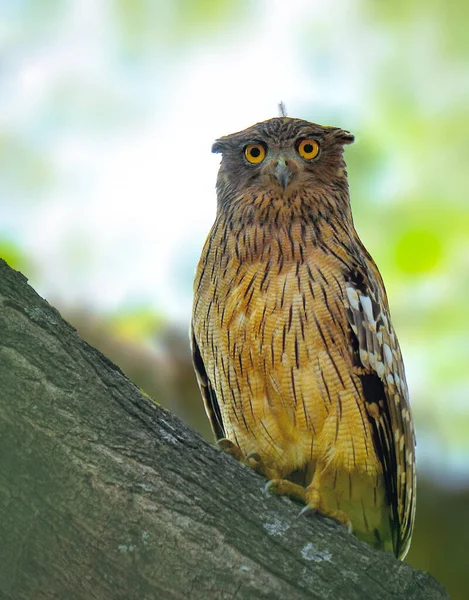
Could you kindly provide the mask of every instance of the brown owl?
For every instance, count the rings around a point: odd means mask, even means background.
[[[355,138],[340,128],[326,127],[298,119],[282,117],[271,119],[215,141],[212,151],[223,154],[217,182],[218,212],[202,252],[195,279],[192,330],[193,361],[205,405],[216,439],[239,459],[251,464],[268,478],[271,490],[303,500],[307,507],[347,524],[358,537],[403,559],[409,548],[413,528],[416,494],[414,450],[415,440],[403,363],[399,345],[393,329],[384,285],[377,267],[357,235],[353,224],[343,148]]]

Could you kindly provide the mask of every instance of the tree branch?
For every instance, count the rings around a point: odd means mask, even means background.
[[[395,560],[391,554],[376,551],[349,535],[342,527],[319,516],[297,518],[300,508],[285,498],[264,496],[264,479],[211,446],[167,411],[152,402],[99,352],[85,343],[59,313],[29,287],[24,277],[0,262],[0,537],[0,598],[9,600],[94,599],[278,599],[328,598],[353,600],[397,598],[434,600],[448,598],[442,587],[429,576]]]

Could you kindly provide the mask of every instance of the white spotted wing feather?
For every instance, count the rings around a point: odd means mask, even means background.
[[[372,403],[376,402],[375,410],[368,411],[375,430],[375,444],[383,467],[388,499],[391,509],[391,525],[395,552],[401,559],[408,552],[414,521],[416,494],[415,461],[415,438],[403,362],[398,342],[391,323],[383,286],[373,274],[368,271],[367,276],[356,278],[360,282],[348,281],[346,285],[348,304],[347,312],[350,325],[358,342],[358,357],[365,374],[376,375],[382,383],[385,398],[367,398],[367,402]]]

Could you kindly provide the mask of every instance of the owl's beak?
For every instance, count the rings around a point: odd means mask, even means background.
[[[284,157],[279,157],[277,164],[274,171],[274,175],[277,180],[280,184],[283,190],[285,190],[288,184],[293,176],[293,172],[289,166],[287,161]]]

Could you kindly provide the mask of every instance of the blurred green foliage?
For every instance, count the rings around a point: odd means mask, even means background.
[[[198,37],[210,34],[216,34],[228,24],[241,20],[245,12],[246,3],[238,3],[231,0],[174,0],[170,3],[160,2],[155,2],[151,0],[113,0],[112,5],[116,24],[121,36],[121,43],[126,50],[138,54],[145,50],[171,46],[175,48],[193,44]]]
[[[21,272],[31,272],[31,262],[26,254],[20,250],[20,249],[14,242],[0,237],[0,258],[7,262],[8,265],[14,269]]]

